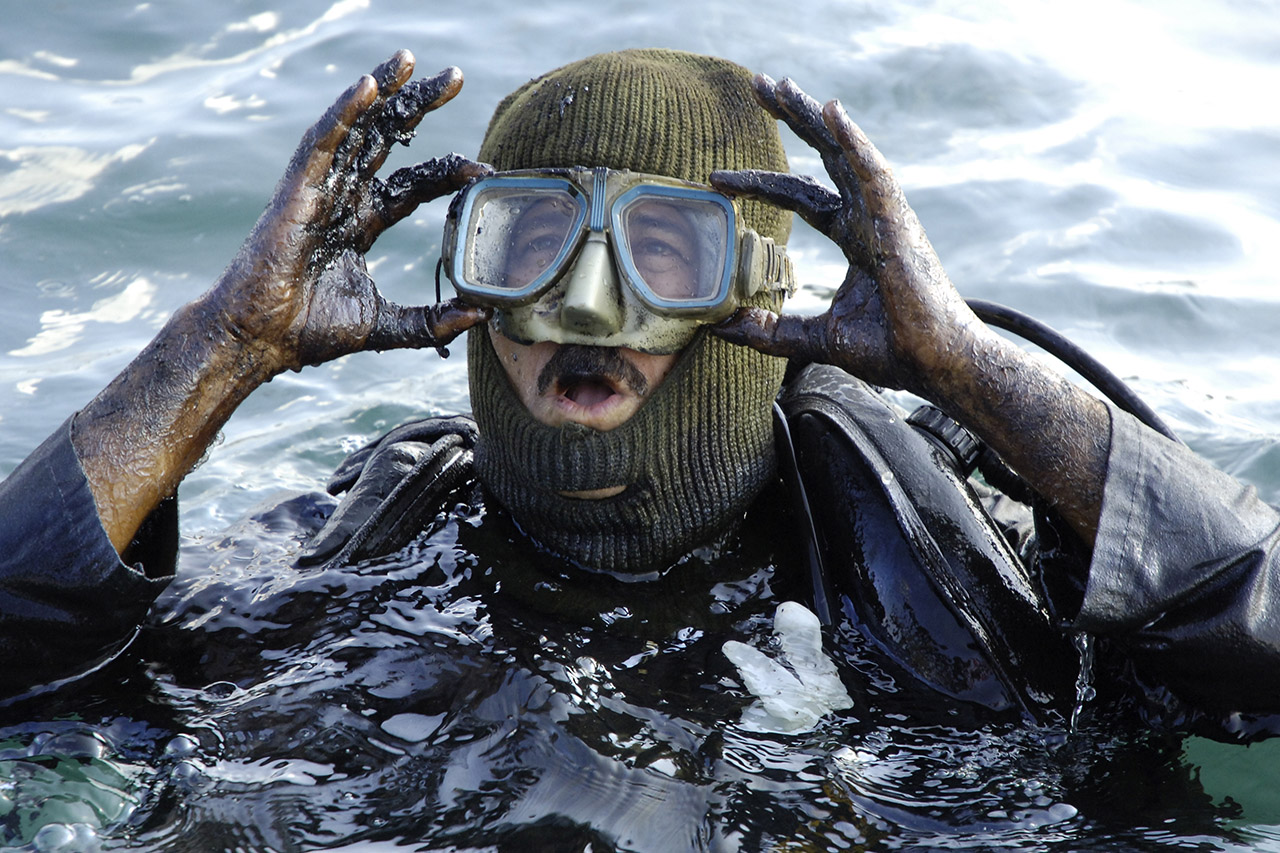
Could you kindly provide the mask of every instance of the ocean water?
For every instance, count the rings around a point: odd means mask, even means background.
[[[474,154],[496,100],[541,71],[594,52],[632,46],[666,46],[722,55],[775,77],[791,76],[818,99],[838,97],[890,160],[961,293],[1011,304],[1060,329],[1120,374],[1197,450],[1280,502],[1280,350],[1273,341],[1280,324],[1280,104],[1280,6],[1268,0],[1089,0],[1067,5],[1038,0],[762,3],[593,2],[423,4],[389,0],[181,3],[0,2],[0,398],[0,474],[6,473],[134,356],[172,311],[211,284],[257,217],[300,135],[344,87],[401,46],[413,50],[423,71],[457,64],[468,80],[460,97],[424,122],[411,148],[396,152],[387,169],[451,151]],[[204,764],[206,783],[182,782],[184,750],[202,756],[208,744],[171,738],[150,750],[146,722],[107,704],[85,709],[88,731],[67,717],[38,724],[0,717],[0,828],[0,843],[183,849],[176,813],[205,815],[197,824],[275,825],[271,814],[225,807],[236,796],[278,812],[290,786],[331,790],[336,814],[345,795],[332,770],[296,757]],[[432,353],[363,354],[271,382],[245,404],[182,491],[184,531],[193,541],[213,536],[278,491],[313,489],[348,451],[408,417],[468,409],[462,352],[444,361]],[[984,820],[949,829],[875,810],[902,795],[945,808],[948,792],[986,802],[958,779],[1008,741],[912,739],[886,734],[884,749],[932,751],[901,778],[920,782],[926,765],[945,769],[919,790],[867,769],[875,739],[835,758],[839,777],[867,795],[875,833],[835,832],[826,841],[893,846],[895,836],[951,847],[1101,847],[1115,839],[1035,779],[997,773],[983,784],[1016,788],[1026,815],[1000,818],[1001,792]],[[1184,821],[1158,790],[1131,804],[1131,830],[1121,845],[1280,850],[1279,746],[1228,747],[1192,738],[1177,757],[1179,773],[1198,780],[1213,817]],[[445,203],[436,201],[387,234],[369,256],[374,277],[390,299],[429,301]],[[818,312],[844,274],[839,252],[800,227],[791,248],[804,288],[793,310]],[[226,846],[289,849],[356,844],[364,800],[314,834],[232,833]],[[789,752],[735,745],[779,774],[816,772]],[[220,717],[192,699],[187,711],[221,739],[252,715]],[[789,137],[792,170],[820,174],[818,158]],[[403,715],[388,731],[411,743],[421,716]],[[414,847],[408,834],[379,842]]]

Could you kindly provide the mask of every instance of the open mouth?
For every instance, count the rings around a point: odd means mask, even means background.
[[[559,348],[544,367],[538,379],[538,390],[541,395],[550,391],[576,405],[586,408],[593,408],[629,393],[637,397],[644,397],[648,390],[646,378],[639,370],[621,357],[615,349],[602,347],[578,345],[566,345]]]
[[[557,393],[577,405],[589,408],[605,402],[618,393],[614,380],[599,375],[575,375],[560,377],[557,383]]]

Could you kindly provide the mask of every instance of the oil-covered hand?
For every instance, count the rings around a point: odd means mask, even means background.
[[[714,330],[723,337],[776,355],[835,364],[877,385],[908,389],[928,396],[933,378],[966,337],[991,334],[975,317],[952,285],[885,160],[835,100],[821,106],[791,81],[756,77],[757,98],[768,111],[785,122],[820,155],[837,191],[832,191],[811,178],[768,172],[714,172],[711,183],[729,194],[757,197],[794,211],[837,244],[850,262],[847,275],[827,312],[817,317],[775,316],[761,309],[744,309]]]
[[[762,76],[756,78],[756,95],[764,108],[787,124],[819,153],[837,190],[827,189],[813,179],[767,172],[716,172],[711,182],[726,193],[763,199],[794,211],[838,244],[850,262],[847,275],[827,312],[815,317],[778,316],[759,309],[743,309],[712,330],[726,339],[779,356],[834,364],[874,384],[911,391],[932,401],[973,430],[1047,499],[1088,543],[1093,541],[1099,517],[1110,437],[1109,413],[1102,404],[982,324],[953,286],[885,160],[835,100],[822,107],[787,79],[779,83]]]
[[[403,50],[348,89],[304,136],[271,200],[235,259],[206,294],[177,310],[149,345],[73,420],[72,440],[94,495],[101,522],[116,549],[123,553],[141,524],[202,457],[224,423],[250,393],[279,373],[366,349],[440,346],[487,317],[485,311],[449,302],[427,308],[400,307],[381,298],[366,270],[363,255],[383,231],[412,212],[420,203],[453,191],[488,168],[453,155],[397,171],[384,181],[375,176],[395,142],[407,142],[424,115],[451,99],[461,89],[461,73],[452,68],[410,84],[414,57]]]
[[[415,63],[409,51],[401,51],[350,87],[305,135],[267,207],[235,259],[206,297],[236,337],[261,344],[269,373],[318,363],[359,350],[415,346],[442,346],[466,328],[485,319],[484,311],[450,302],[424,309],[398,306],[381,298],[366,271],[363,256],[382,232],[411,213],[419,204],[457,190],[469,179],[488,170],[455,154],[399,170],[384,180],[375,177],[395,142],[407,143],[423,116],[450,100],[462,87],[461,71],[450,67],[432,77],[409,82]]]

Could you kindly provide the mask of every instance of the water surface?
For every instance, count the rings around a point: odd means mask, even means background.
[[[300,134],[346,85],[400,47],[412,48],[425,70],[456,63],[468,77],[462,96],[424,123],[411,149],[395,154],[391,167],[452,150],[474,154],[496,100],[531,76],[594,51],[652,44],[715,53],[776,77],[792,76],[817,98],[839,97],[894,165],[951,275],[965,295],[1006,301],[1060,328],[1124,376],[1195,448],[1280,501],[1276,274],[1280,259],[1280,21],[1273,2],[955,2],[766,4],[653,2],[639,6],[566,0],[528,9],[489,0],[441,10],[393,0],[169,4],[107,2],[6,4],[0,42],[0,290],[0,473],[5,473],[130,360],[174,309],[210,285],[253,223]],[[439,815],[468,815],[466,798],[427,806],[387,790],[442,766],[432,756],[468,757],[464,734],[421,710],[395,710],[358,695],[319,703],[337,716],[267,736],[262,750],[219,745],[253,735],[259,700],[234,689],[139,676],[137,707],[109,694],[57,717],[0,721],[0,842],[24,843],[48,822],[44,843],[177,846],[184,827],[240,826],[224,839],[247,847],[342,846],[355,838],[452,843]],[[1113,817],[1070,780],[1069,759],[1026,763],[1037,735],[1021,731],[927,732],[901,726],[828,728],[798,745],[724,729],[709,777],[679,764],[699,751],[677,741],[714,721],[676,710],[647,733],[650,773],[601,777],[600,790],[624,802],[656,798],[678,813],[742,817],[746,839],[773,809],[810,818],[809,844],[907,841],[953,846],[1202,845],[1202,849],[1280,849],[1275,747],[1232,748],[1192,739],[1154,778],[1198,778],[1204,797],[1181,800],[1181,783],[1136,796],[1143,752],[1118,755],[1108,783],[1132,798]],[[271,382],[238,411],[209,459],[182,488],[184,530],[196,547],[278,492],[315,488],[346,452],[408,417],[467,409],[462,352],[443,362],[432,353],[361,355]],[[435,202],[384,237],[371,256],[375,278],[391,299],[428,300],[444,204]],[[440,596],[465,600],[454,574],[419,576],[420,567],[340,583],[413,602],[416,619]],[[796,310],[817,311],[843,275],[838,251],[799,229],[792,245],[805,288]],[[312,647],[291,634],[253,648],[279,653],[271,678],[286,680],[334,654],[346,635],[319,627]],[[444,612],[395,636],[470,637],[469,614]],[[550,652],[561,692],[604,678],[592,665]],[[351,768],[337,767],[338,746],[297,747],[324,734],[350,736]],[[794,170],[817,172],[819,161],[792,137],[787,143]],[[291,706],[285,686],[261,687],[276,715]],[[554,755],[544,732],[529,735],[525,757]],[[767,784],[771,796],[743,806],[730,792]],[[521,753],[512,746],[488,766],[517,772]],[[513,784],[498,777],[458,781],[458,791]],[[663,849],[661,837],[639,833],[636,848]],[[250,577],[267,556],[253,555],[234,577]],[[306,803],[307,820],[285,820],[289,803]],[[708,777],[729,790],[704,800]],[[614,825],[644,826],[643,809]],[[360,724],[361,701],[378,726]]]

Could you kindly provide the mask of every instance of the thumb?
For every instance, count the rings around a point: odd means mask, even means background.
[[[766,354],[807,362],[820,361],[825,350],[826,329],[822,318],[779,315],[760,308],[744,307],[720,323],[710,327],[711,332],[735,344],[747,346]]]
[[[446,345],[467,329],[487,321],[491,315],[491,309],[469,305],[455,298],[430,306],[404,306],[384,300],[380,302],[376,321],[363,349],[378,351],[400,348],[424,348],[433,347],[440,350],[442,357],[447,356]]]

